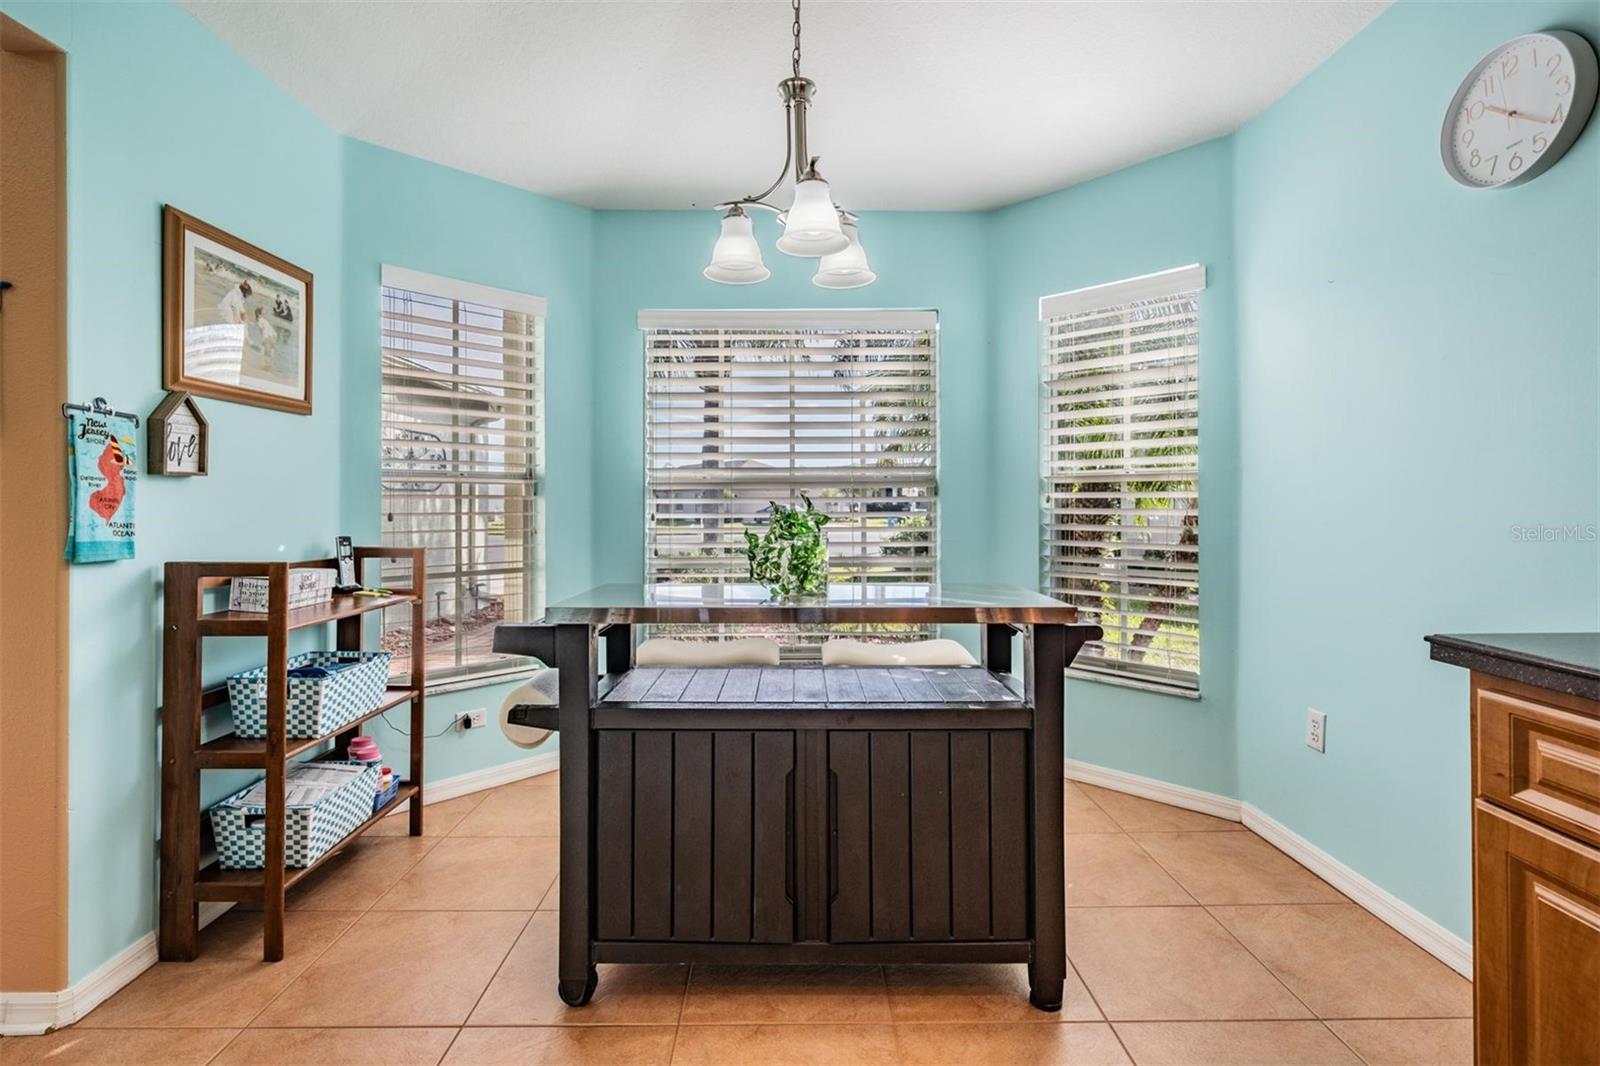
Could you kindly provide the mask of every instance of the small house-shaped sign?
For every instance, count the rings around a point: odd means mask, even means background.
[[[195,401],[186,391],[171,391],[148,418],[148,452],[147,469],[150,474],[173,476],[203,476],[207,474],[208,444],[208,426]]]

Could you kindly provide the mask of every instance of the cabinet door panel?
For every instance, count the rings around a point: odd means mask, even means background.
[[[607,939],[788,943],[794,939],[794,906],[790,897],[794,747],[793,733],[777,731],[602,730],[597,734],[596,937]]]
[[[786,943],[795,940],[795,908],[792,887],[795,842],[792,835],[795,813],[795,735],[787,732],[759,732],[754,734],[752,788],[754,795],[753,858],[752,862],[753,910],[753,939],[759,942]]]
[[[1028,856],[1027,767],[1024,734],[1019,731],[834,731],[828,735],[829,813],[831,829],[829,939],[835,942],[951,940],[1020,940],[1028,937]]]
[[[909,734],[902,732],[877,732],[870,734],[871,804],[871,825],[872,933],[875,940],[908,940],[911,934],[911,828],[909,798]]]
[[[912,935],[919,940],[951,938],[951,927],[949,747],[950,733],[913,732],[910,736],[911,812],[911,832],[916,845],[912,853]]]
[[[704,731],[683,731],[674,734],[672,867],[673,899],[673,936],[678,939],[710,940],[712,925],[712,874],[713,798],[712,733]]]
[[[990,936],[990,879],[989,738],[986,733],[962,731],[950,733],[950,754],[951,768],[949,812],[951,847],[952,936],[958,940],[982,940]]]
[[[713,905],[713,935],[715,940],[736,942],[753,939],[754,908],[752,890],[754,862],[752,820],[755,773],[753,768],[754,746],[752,734],[720,731],[714,734],[714,773],[712,785],[715,798],[713,851],[716,865]]]
[[[1485,1063],[1600,1063],[1600,852],[1479,800],[1475,817],[1475,856],[1477,871],[1474,941],[1479,1057]]]
[[[871,940],[870,787],[869,733],[863,732],[836,732],[829,735],[828,754],[830,849],[829,904],[829,940],[857,942]]]

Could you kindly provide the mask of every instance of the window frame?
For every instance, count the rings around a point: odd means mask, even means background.
[[[1103,544],[1102,568],[1125,586],[1159,586],[1160,574],[1177,583],[1192,556],[1192,595],[1168,598],[1173,616],[1193,609],[1193,656],[1168,647],[1167,666],[1106,656],[1103,649],[1124,650],[1139,628],[1105,626],[1121,640],[1087,644],[1067,672],[1071,677],[1192,699],[1202,698],[1205,635],[1200,611],[1204,557],[1201,551],[1201,346],[1205,266],[1195,264],[1043,297],[1039,302],[1040,354],[1040,585],[1045,592],[1077,604],[1088,622],[1105,613],[1127,617],[1138,612],[1088,609],[1081,601],[1092,592],[1064,593],[1059,585],[1069,580],[1060,544]],[[1071,374],[1062,370],[1073,362],[1051,339],[1071,336],[1066,351],[1089,351],[1096,333],[1110,333],[1116,326],[1086,324],[1119,317],[1124,336],[1121,360],[1100,354],[1079,357],[1098,375],[1149,373],[1164,411],[1143,413],[1175,418],[1187,451],[1151,450],[1151,443],[1170,438],[1158,428],[1163,421],[1137,421],[1139,397],[1132,382],[1108,383],[1099,391],[1080,392],[1078,423],[1052,407],[1063,400],[1060,382]],[[1122,521],[1079,540],[1070,516],[1061,522],[1052,514],[1068,508],[1057,488],[1073,481],[1083,484],[1123,483],[1117,511],[1137,521],[1141,500],[1167,500],[1165,510],[1177,516],[1177,539],[1122,540],[1132,526]],[[1119,457],[1091,456],[1098,437],[1091,405],[1097,402],[1114,404],[1125,439]],[[1155,311],[1150,322],[1171,337],[1134,352],[1136,318],[1127,317],[1131,309]],[[1167,481],[1180,488],[1135,490],[1134,481]],[[1140,601],[1133,592],[1118,594],[1118,607]],[[1059,454],[1076,448],[1075,471]],[[1152,550],[1166,557],[1146,566],[1144,552]],[[1174,658],[1193,659],[1193,669],[1172,666]],[[1088,438],[1063,447],[1060,436]],[[1188,508],[1174,507],[1173,499],[1193,499]],[[1097,469],[1089,467],[1096,459],[1107,464]],[[1172,312],[1187,302],[1193,310]],[[1105,552],[1115,539],[1115,555]]]
[[[390,406],[391,371],[385,360],[390,351],[406,351],[385,332],[393,327],[388,301],[396,291],[453,304],[452,322],[459,320],[463,303],[530,318],[526,339],[528,362],[479,383],[506,392],[503,383],[512,383],[511,392],[526,392],[527,402],[491,421],[502,423],[499,429],[488,428],[484,435],[501,437],[500,443],[483,448],[501,458],[482,461],[509,467],[508,453],[526,453],[526,477],[483,476],[481,481],[462,480],[466,485],[524,485],[525,510],[518,508],[527,533],[520,543],[520,563],[507,570],[506,581],[521,586],[522,610],[504,621],[533,621],[542,616],[545,603],[545,551],[544,500],[546,483],[545,392],[547,302],[540,297],[385,264],[380,273],[379,310],[380,400],[378,407],[380,542],[408,546],[426,538],[426,530],[410,531],[411,544],[397,538],[389,528],[392,511],[390,483],[398,480],[385,471],[387,450],[395,444],[384,423],[394,414],[405,416],[406,405]],[[538,665],[525,657],[499,655],[492,652],[478,661],[428,671],[426,691],[431,694],[505,683],[526,675]],[[419,337],[437,347],[451,347],[451,354],[419,353],[420,360],[485,358],[462,346],[463,334],[481,334],[473,343],[482,343],[484,335],[500,332],[491,326],[470,327],[451,329],[449,338]],[[457,618],[456,641],[461,641],[462,573],[458,565],[437,569],[431,561],[437,546],[429,546],[427,598],[437,582],[454,584],[453,611],[443,617]],[[462,536],[462,516],[469,513],[459,506],[439,514],[455,515],[452,553],[473,542]],[[471,382],[475,376],[459,364],[446,371],[451,379]],[[526,428],[511,429],[507,423],[524,423]],[[529,388],[517,388],[519,375]],[[452,324],[441,319],[441,329]]]
[[[862,493],[868,487],[885,485],[908,496],[907,512],[923,518],[928,528],[925,554],[915,553],[926,565],[908,561],[899,566],[897,580],[938,582],[940,573],[940,506],[938,484],[940,462],[939,327],[937,311],[917,309],[829,309],[761,310],[686,309],[682,310],[641,310],[638,315],[644,366],[644,489],[642,503],[644,527],[643,577],[646,584],[669,582],[685,571],[682,565],[663,564],[657,554],[661,536],[658,495],[688,486],[693,478],[674,484],[657,462],[662,443],[685,443],[671,434],[670,423],[691,424],[672,417],[671,407],[669,377],[657,373],[660,364],[651,351],[660,351],[660,337],[680,332],[687,341],[699,340],[693,351],[715,350],[705,342],[719,333],[771,332],[780,343],[784,334],[859,335],[902,333],[917,337],[916,346],[927,354],[910,357],[916,362],[926,361],[926,368],[909,372],[926,379],[907,390],[926,395],[928,459],[902,477],[848,477],[853,459],[844,460],[817,481],[830,481],[847,493]],[[775,631],[786,658],[808,658],[820,652],[821,640],[831,634],[876,636],[891,639],[918,639],[934,635],[933,627],[876,627],[847,626],[814,632]],[[831,429],[836,410],[793,402],[795,391],[791,383],[787,439],[776,435],[771,441],[789,440],[792,460],[795,441],[805,442],[795,423],[811,422],[814,433]],[[775,497],[787,503],[777,485],[786,481],[794,504],[808,479],[792,465],[788,471],[777,470],[749,490],[749,499],[758,502]],[[838,509],[861,515],[862,540],[866,540],[868,497],[861,494],[824,498],[813,490],[812,499],[821,509],[842,499]],[[726,555],[708,565],[707,570],[727,569],[720,578],[702,573],[676,579],[721,583],[748,583],[748,576],[726,565],[734,550],[725,548]],[[685,629],[684,635],[703,638],[751,636],[750,626]],[[832,548],[834,583],[883,579],[871,571],[871,563],[860,563],[851,577],[838,576],[839,548]],[[858,413],[862,408],[850,406],[836,411],[852,416],[836,423],[850,437],[872,420]],[[918,420],[909,417],[896,420],[896,432],[917,439],[924,434],[903,429]],[[721,382],[735,379],[732,359],[720,367]],[[806,383],[807,377],[792,372],[770,380]],[[738,491],[736,478],[730,477],[725,483],[730,494]],[[736,447],[729,459],[747,459],[760,451],[739,455]],[[753,363],[752,376],[763,374],[761,363]],[[831,393],[821,403],[839,402]],[[785,423],[776,420],[770,424],[774,430]],[[874,553],[884,548],[882,542],[873,545]],[[751,401],[752,407],[764,407],[763,401]],[[909,407],[921,401],[905,401]]]

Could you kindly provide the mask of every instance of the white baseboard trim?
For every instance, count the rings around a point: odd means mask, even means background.
[[[0,1036],[35,1035],[75,1022],[157,962],[157,939],[154,931],[144,935],[83,979],[67,988],[56,992],[0,993]]]
[[[424,789],[424,805],[429,805],[559,770],[559,751],[553,750],[514,761],[429,782]],[[407,803],[396,810],[408,809]]]
[[[1158,802],[1232,821],[1242,821],[1240,801],[1214,793],[1174,784],[1069,758],[1064,761],[1064,776],[1069,779],[1137,796]]]
[[[1473,949],[1470,943],[1258,809],[1246,803],[1242,808],[1244,825],[1328,883],[1421,948],[1469,980],[1473,978]]]
[[[158,954],[156,933],[148,932],[86,977],[68,988],[53,992],[0,992],[0,1036],[37,1035],[76,1022],[156,963]],[[424,802],[430,805],[559,769],[559,752],[550,751],[519,760],[427,783]],[[201,902],[199,918],[202,929],[233,907],[233,903]]]
[[[1473,973],[1471,944],[1257,808],[1228,797],[1067,758],[1063,767],[1066,778],[1239,822],[1340,891],[1363,908],[1470,981]]]

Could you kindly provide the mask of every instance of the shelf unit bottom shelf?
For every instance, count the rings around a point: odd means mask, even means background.
[[[204,901],[248,902],[261,900],[265,888],[265,869],[223,869],[217,862],[200,869],[195,885],[196,899]],[[310,864],[304,867],[286,869],[285,888],[290,889],[418,793],[418,786],[408,781],[400,784],[394,797]]]

